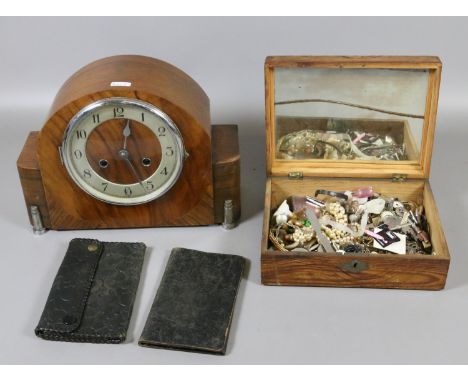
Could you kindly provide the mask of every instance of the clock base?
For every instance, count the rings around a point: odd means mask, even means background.
[[[232,219],[235,223],[239,220],[241,211],[240,202],[240,158],[237,125],[211,125],[212,162],[213,186],[213,220],[216,225],[224,222],[224,205],[226,200],[232,200]],[[37,130],[29,133],[17,162],[18,171],[30,222],[33,227],[37,224],[37,215],[33,217],[31,213],[31,207],[37,206],[43,228],[52,229],[49,213],[49,209],[44,189],[37,153],[37,147],[39,135]],[[83,224],[75,229],[82,229],[92,228]],[[63,229],[58,226],[53,229]]]

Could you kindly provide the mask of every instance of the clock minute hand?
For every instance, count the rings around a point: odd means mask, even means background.
[[[147,192],[147,191],[143,184],[143,183],[139,175],[131,161],[129,157],[129,154],[127,150],[125,149],[123,149],[119,151],[119,155],[124,159],[130,168],[137,179],[139,184],[141,185],[145,192],[146,194]]]
[[[123,146],[123,150],[126,150],[127,146],[127,139],[131,134],[130,124],[130,120],[127,120],[127,122],[123,130],[124,141]]]

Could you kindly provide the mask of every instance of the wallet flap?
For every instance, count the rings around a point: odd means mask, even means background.
[[[75,331],[80,325],[95,275],[103,250],[104,244],[98,241],[91,239],[73,239],[70,243],[67,251],[53,284],[43,313],[38,326],[40,330],[68,333]]]

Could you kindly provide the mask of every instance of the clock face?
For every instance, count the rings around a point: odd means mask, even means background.
[[[181,173],[185,152],[180,132],[172,120],[161,110],[150,104],[136,99],[118,98],[109,98],[94,102],[81,110],[74,116],[67,127],[61,149],[64,164],[70,176],[79,187],[92,196],[107,203],[123,205],[132,205],[145,203],[160,197],[174,185]]]

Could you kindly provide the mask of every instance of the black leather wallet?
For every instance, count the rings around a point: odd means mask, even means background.
[[[180,248],[174,248],[171,254],[144,329],[139,342],[140,346],[154,347],[220,354],[225,354],[234,307],[246,261],[242,256],[208,253]]]
[[[119,343],[125,340],[128,327],[139,282],[146,246],[142,243],[102,242],[90,239],[73,239],[70,243],[65,256],[56,276],[39,323],[35,330],[36,336],[49,340],[76,342],[107,343]]]

